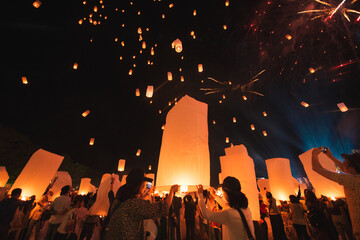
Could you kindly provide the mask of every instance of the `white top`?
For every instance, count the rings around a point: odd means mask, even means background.
[[[56,213],[61,213],[63,214],[55,215],[51,215],[49,222],[49,223],[53,224],[57,224],[61,223],[62,220],[65,215],[66,211],[70,209],[71,199],[69,196],[65,196],[63,195],[58,197],[53,201],[52,206],[53,210],[54,209]]]
[[[206,208],[204,199],[202,194],[199,194],[200,199],[199,204],[204,218],[217,223],[222,224],[222,232],[223,240],[240,240],[238,239],[245,240],[249,238],[247,234],[239,212],[235,209],[228,207],[230,206],[225,206],[222,211],[214,212],[211,211]],[[255,239],[254,227],[251,212],[249,208],[241,209],[242,213],[243,212],[248,224],[250,231]]]
[[[61,223],[57,229],[58,232],[62,234],[66,234],[70,232],[66,232],[66,227],[69,221],[75,221],[77,218],[77,208],[74,208],[72,209],[66,213],[66,214],[63,218],[61,222]],[[73,230],[72,228],[71,231],[74,231],[75,229],[75,225]]]

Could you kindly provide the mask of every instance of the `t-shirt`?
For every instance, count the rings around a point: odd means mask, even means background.
[[[65,211],[69,209],[70,209],[71,199],[69,196],[65,196],[63,195],[58,197],[53,201],[52,206],[53,210],[57,213],[63,213],[61,214],[57,214],[51,215],[49,222],[49,223],[53,224],[57,224],[61,223],[62,220],[65,215]]]
[[[60,225],[57,230],[59,233],[64,234],[71,233],[69,232],[75,231],[75,220],[77,220],[77,208],[74,208],[72,209],[66,213],[62,220]],[[67,231],[66,227],[68,224],[73,223],[74,225],[70,228],[72,229]]]

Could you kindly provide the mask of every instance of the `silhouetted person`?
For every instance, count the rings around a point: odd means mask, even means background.
[[[192,196],[188,194],[184,198],[185,212],[186,230],[186,239],[188,240],[192,240],[194,239],[195,227],[195,219],[197,200],[195,202],[192,197]]]

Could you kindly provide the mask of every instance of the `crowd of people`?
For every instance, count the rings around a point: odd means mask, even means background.
[[[166,195],[161,196],[154,192],[154,188],[150,188],[147,183],[154,180],[147,177],[143,170],[138,168],[131,170],[127,177],[126,184],[120,187],[116,193],[110,188],[108,195],[110,206],[106,216],[89,215],[89,210],[96,199],[96,193],[83,196],[79,195],[68,185],[62,187],[60,195],[51,202],[49,200],[53,193],[49,187],[40,200],[35,201],[35,196],[26,201],[19,200],[22,189],[13,189],[10,195],[0,202],[0,239],[23,240],[38,239],[53,240],[96,240],[100,239],[109,240],[132,239],[206,239],[213,240],[256,239],[260,240],[267,239],[281,240],[285,239],[346,240],[360,240],[360,154],[343,155],[344,163],[334,157],[329,149],[317,148],[313,152],[312,162],[314,171],[344,186],[346,198],[330,199],[325,196],[316,197],[316,189],[305,189],[303,193],[299,190],[298,195],[289,195],[289,201],[280,201],[282,205],[277,205],[277,201],[270,192],[266,192],[265,200],[259,193],[260,221],[253,221],[247,197],[241,190],[241,183],[234,177],[229,176],[224,179],[220,193],[211,187],[205,190],[202,185],[198,185],[196,192],[182,194],[178,196],[179,186],[174,184]],[[343,172],[332,172],[325,169],[320,164],[318,156],[323,151]]]

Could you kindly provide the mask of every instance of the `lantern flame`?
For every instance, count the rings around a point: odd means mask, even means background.
[[[88,116],[90,112],[90,110],[87,110],[83,112],[82,115],[84,118]]]
[[[140,156],[141,152],[141,149],[138,149],[136,155],[136,156]]]
[[[90,144],[91,146],[94,145],[95,138],[90,138],[89,146]]]
[[[21,80],[22,78],[22,82],[24,85],[28,84],[27,77],[22,77]]]
[[[39,8],[42,3],[40,2],[42,1],[37,0],[33,2],[33,6],[36,8]]]
[[[345,112],[349,110],[348,109],[344,103],[342,102],[343,103],[338,103],[337,105],[341,112]]]
[[[305,108],[309,107],[309,104],[303,101],[302,100],[301,105],[304,106]]]
[[[198,72],[203,72],[203,65],[202,64],[198,64]]]

